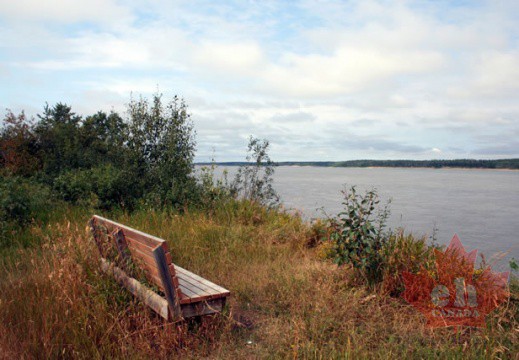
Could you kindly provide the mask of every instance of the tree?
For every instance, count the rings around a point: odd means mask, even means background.
[[[248,199],[270,207],[278,205],[279,201],[279,196],[272,186],[274,170],[274,164],[271,160],[268,154],[269,143],[267,139],[263,141],[250,135],[246,159],[249,164],[240,166],[231,186],[231,192],[236,196],[241,196]]]
[[[81,168],[88,168],[102,164],[111,163],[117,167],[124,166],[127,153],[126,143],[128,139],[128,126],[121,117],[117,113],[111,112],[110,114],[100,111],[95,114],[86,118],[82,124],[79,135],[80,137],[80,145],[82,149]]]
[[[137,172],[136,176],[143,180],[145,188],[151,192],[154,199],[162,204],[184,205],[190,195],[190,191],[197,185],[193,175],[193,163],[196,146],[192,120],[184,100],[176,96],[167,104],[163,106],[161,94],[155,94],[150,105],[147,99],[131,100],[128,106],[129,122],[129,131],[128,144],[133,164]]]
[[[3,125],[0,134],[0,166],[15,175],[29,176],[35,173],[41,165],[40,160],[37,156],[37,149],[36,138],[32,131],[31,127],[23,111],[18,116],[9,110],[3,120]]]
[[[62,103],[57,103],[53,108],[46,104],[43,114],[37,116],[41,119],[34,129],[37,136],[40,156],[43,160],[43,169],[46,174],[52,177],[66,170],[74,169],[80,167],[83,154],[81,147],[79,135],[79,128],[81,117],[72,112],[70,106]]]

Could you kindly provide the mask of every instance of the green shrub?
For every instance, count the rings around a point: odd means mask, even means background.
[[[237,172],[233,181],[230,186],[231,193],[236,197],[240,196],[244,198],[268,207],[275,207],[279,204],[280,198],[273,186],[274,163],[272,162],[268,153],[269,144],[268,140],[261,140],[250,135],[246,158],[247,164],[240,167]]]
[[[223,178],[219,179],[215,179],[215,175],[214,173],[216,166],[213,159],[213,163],[209,166],[203,166],[200,170],[198,177],[198,182],[200,190],[200,205],[204,208],[212,211],[219,205],[231,199],[231,191],[227,176],[228,172],[224,169]]]
[[[51,193],[47,187],[27,179],[16,176],[10,177],[0,177],[0,220],[6,223],[14,223],[20,225],[30,222],[33,219],[40,219],[49,209],[49,204],[52,204],[52,198]]]
[[[355,185],[348,191],[343,191],[344,199],[343,204],[345,208],[335,219],[331,219],[332,232],[329,237],[333,244],[333,252],[334,260],[338,265],[351,264],[365,279],[370,285],[379,282],[382,277],[382,268],[384,260],[381,251],[387,239],[383,231],[389,212],[388,204],[382,209],[376,209],[379,202],[378,195],[375,190],[367,191],[364,196],[357,194]]]
[[[54,188],[62,199],[69,202],[77,203],[82,199],[90,198],[93,187],[92,185],[91,170],[70,170],[59,175],[54,182]]]
[[[139,185],[132,174],[128,171],[116,168],[110,164],[105,164],[92,169],[80,170],[72,170],[64,173],[57,177],[54,185],[57,192],[63,200],[77,204],[89,205],[96,208],[105,209],[110,209],[114,207],[133,208],[140,193]]]
[[[426,235],[418,238],[410,234],[405,234],[401,228],[398,232],[391,234],[381,250],[383,274],[383,288],[390,294],[395,296],[400,294],[404,289],[404,284],[402,280],[402,273],[405,271],[413,273],[417,273],[421,271],[432,271],[435,267],[435,261],[434,250],[438,246],[428,244]]]
[[[130,171],[119,169],[109,164],[97,167],[91,170],[93,185],[93,193],[98,197],[97,207],[103,209],[109,209],[115,207],[121,207],[127,209],[133,209],[137,200],[140,196],[140,188],[138,182],[134,177]]]

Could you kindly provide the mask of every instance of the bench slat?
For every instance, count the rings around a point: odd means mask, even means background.
[[[182,285],[184,284],[179,284],[179,287],[183,296],[181,299],[181,302],[182,304],[194,302],[198,300],[198,294],[197,294],[193,292],[188,288],[184,286]]]
[[[211,298],[213,294],[211,294],[197,287],[181,278],[179,278],[179,284],[181,288],[181,290],[188,290],[190,293],[190,297],[193,301],[197,300],[198,301],[207,299]]]
[[[206,295],[212,298],[221,297],[223,293],[212,288],[201,282],[190,277],[185,276],[181,274],[178,274],[178,278],[180,283],[189,284],[185,286],[187,286],[191,287],[193,289],[198,289],[196,292],[200,293],[202,295]]]
[[[175,264],[175,269],[177,273],[177,277],[191,278],[205,284],[207,286],[222,294],[230,294],[229,290],[228,290],[209,281]]]
[[[165,244],[165,240],[159,238],[129,227],[111,220],[102,217],[94,214],[94,218],[100,222],[111,232],[118,228],[122,229],[125,235],[126,236],[131,237],[146,244],[148,247],[154,248],[159,245]]]

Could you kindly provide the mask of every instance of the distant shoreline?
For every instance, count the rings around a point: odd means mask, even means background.
[[[274,166],[292,166],[337,167],[364,168],[421,168],[444,169],[504,170],[519,170],[519,159],[480,160],[472,159],[458,159],[454,160],[362,160],[340,161],[336,162],[330,161],[292,161],[276,162]],[[200,162],[194,164],[201,166],[213,165],[224,166],[240,166],[248,164],[247,162]]]

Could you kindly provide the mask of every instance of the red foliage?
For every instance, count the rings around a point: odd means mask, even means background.
[[[27,120],[24,111],[17,116],[9,110],[3,121],[3,126],[0,138],[0,165],[15,175],[30,175],[36,171],[40,166],[40,162],[36,154],[36,139]]]
[[[484,325],[486,315],[492,311],[508,298],[509,294],[507,286],[508,273],[494,273],[489,266],[474,272],[474,265],[476,258],[477,250],[467,253],[456,234],[444,252],[435,250],[436,260],[436,273],[427,272],[424,268],[417,275],[406,272],[402,273],[406,289],[403,295],[406,300],[420,311],[427,319],[427,325],[431,327],[450,326],[474,326],[479,327]]]

